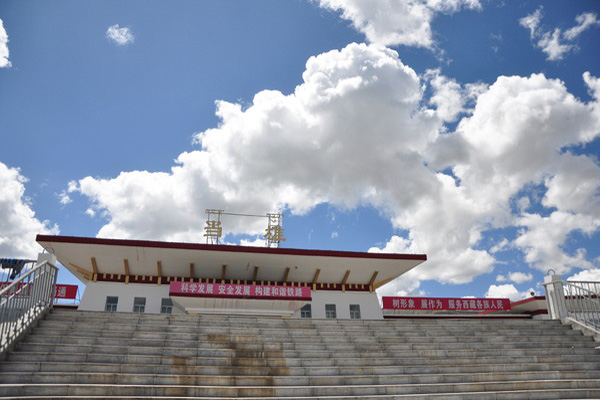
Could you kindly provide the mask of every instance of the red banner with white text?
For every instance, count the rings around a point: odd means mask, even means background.
[[[441,298],[419,297],[383,297],[383,309],[390,310],[415,310],[438,311],[502,311],[511,309],[511,303],[509,299],[501,298]]]
[[[268,299],[291,300],[312,300],[310,287],[296,287],[286,286],[264,285],[229,284],[209,283],[181,282],[171,282],[169,295],[174,296],[197,297],[245,298],[250,299]]]
[[[55,299],[76,299],[77,295],[78,285],[60,284],[55,284]],[[8,295],[15,294],[18,296],[28,297],[32,288],[35,283],[27,283],[23,282],[14,287]],[[0,282],[0,290],[4,289],[14,282]]]

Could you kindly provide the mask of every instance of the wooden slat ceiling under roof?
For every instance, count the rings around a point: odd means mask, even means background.
[[[254,281],[305,282],[314,283],[315,279],[320,283],[361,284],[372,285],[376,288],[392,280],[425,261],[427,257],[423,254],[401,254],[334,251],[221,245],[93,238],[63,236],[37,235],[37,242],[47,251],[54,254],[62,265],[85,283],[95,274],[121,274],[147,276],[189,277],[192,273],[194,278],[227,279]]]

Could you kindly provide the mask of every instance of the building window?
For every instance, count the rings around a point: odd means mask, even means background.
[[[172,313],[172,308],[173,306],[171,298],[163,298],[161,301],[161,313],[170,314]]]
[[[356,304],[352,304],[349,306],[350,312],[350,318],[353,319],[360,319],[361,317],[360,310],[360,306]]]
[[[307,304],[301,308],[301,315],[300,313],[301,318],[311,318],[312,316],[311,308],[311,304]]]
[[[145,310],[146,298],[136,297],[134,299],[133,312],[138,312],[143,313]]]
[[[325,307],[325,314],[326,318],[330,319],[334,319],[337,318],[336,313],[336,305],[334,304],[326,304]]]
[[[114,296],[107,296],[106,298],[105,311],[111,312],[115,312],[117,311],[118,297]]]

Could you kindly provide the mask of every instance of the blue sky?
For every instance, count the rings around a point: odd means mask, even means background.
[[[549,267],[566,276],[600,280],[600,153],[599,8],[597,1],[384,1],[348,0],[239,2],[235,1],[1,1],[0,8],[0,257],[36,257],[36,233],[202,242],[206,207],[241,213],[284,212],[285,247],[426,253],[430,260],[381,292],[387,294],[521,298],[531,292],[542,293],[540,283]],[[232,244],[259,244],[264,220],[228,217],[224,219],[225,241]],[[61,281],[74,281],[63,271]]]

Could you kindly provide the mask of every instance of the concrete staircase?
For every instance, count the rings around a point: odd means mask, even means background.
[[[303,320],[262,317],[167,315],[65,311],[54,310],[0,364],[0,398],[79,399],[102,398],[198,398],[202,399],[245,398],[342,399],[521,399],[600,398],[600,353],[592,339],[555,321],[540,321],[525,319],[412,319],[369,321],[363,320]]]

